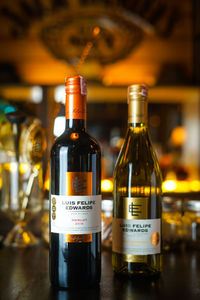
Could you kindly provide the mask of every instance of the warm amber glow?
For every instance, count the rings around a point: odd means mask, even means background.
[[[148,86],[152,86],[155,85],[156,81],[157,73],[157,69],[151,66],[145,66],[140,65],[140,67],[137,66],[132,64],[127,61],[127,64],[126,64],[119,62],[115,64],[107,66],[102,70],[103,83],[107,86],[118,85],[116,86],[125,85],[129,85],[135,83],[135,84],[139,84],[142,82],[148,85]]]
[[[196,180],[195,180],[193,181],[192,181],[190,185],[191,189],[191,191],[196,192],[200,191],[200,181]]]
[[[196,180],[190,181],[181,181],[170,179],[163,181],[162,188],[162,192],[164,193],[168,192],[181,193],[196,192],[200,192],[200,181]],[[151,187],[142,187],[136,186],[138,187],[130,187],[132,188],[128,191],[132,194],[142,194],[146,196],[152,195],[152,194],[156,193],[160,193],[160,189],[159,188]],[[113,192],[113,184],[112,180],[108,179],[101,180],[101,184],[102,192]],[[127,187],[119,187],[119,192],[123,194],[127,194]]]
[[[171,143],[175,146],[180,146],[186,141],[187,137],[187,132],[183,126],[178,126],[174,128],[171,135]]]
[[[162,186],[163,192],[170,191],[175,191],[177,187],[177,185],[175,181],[171,180],[168,180],[162,183],[164,184]]]
[[[119,192],[122,194],[127,194],[127,192],[128,192],[135,195],[137,194],[140,195],[149,196],[151,194],[155,194],[155,193],[159,194],[160,192],[160,188],[151,187],[147,186],[146,187],[144,186],[138,186],[129,188],[125,187],[121,187],[119,188]]]
[[[101,186],[102,192],[112,192],[113,190],[113,182],[109,179],[105,179],[101,181]]]
[[[93,36],[96,37],[100,32],[100,28],[99,27],[95,27],[93,30]]]
[[[166,181],[170,181],[174,180],[175,182],[176,178],[176,173],[173,171],[169,171],[167,174],[165,182]]]
[[[75,140],[79,138],[79,134],[75,132],[73,132],[70,136],[71,139],[74,140]]]
[[[190,182],[188,181],[177,181],[177,185],[176,192],[185,193],[190,192]]]
[[[29,237],[28,233],[24,232],[23,231],[22,237],[23,235],[23,239],[25,243],[25,244],[29,244],[31,241],[30,237]]]
[[[50,191],[49,190],[50,180],[51,179],[47,178],[44,183],[44,190]]]
[[[4,165],[4,169],[12,173],[15,173],[17,170],[17,164],[16,162],[12,162],[10,163],[5,163]],[[21,175],[22,173],[22,175],[26,173],[26,172],[30,170],[30,165],[26,163],[20,163],[19,166],[19,171]]]
[[[145,127],[143,126],[141,127],[130,127],[132,131],[136,133],[137,134],[138,134],[144,131]]]
[[[163,192],[169,192],[182,193],[195,192],[199,192],[200,190],[200,181],[196,180],[192,181],[185,181],[171,180],[168,180],[164,181],[162,186]]]
[[[26,172],[30,170],[30,166],[26,163],[20,163],[19,166],[19,170],[21,174],[25,174]]]
[[[34,165],[34,168],[38,170],[40,170],[41,166],[41,165],[42,164],[38,163]]]
[[[2,165],[0,165],[0,190],[2,187]]]
[[[6,163],[4,164],[4,168],[6,171],[13,172],[13,173],[17,171],[17,166],[15,162],[10,162],[12,163]]]

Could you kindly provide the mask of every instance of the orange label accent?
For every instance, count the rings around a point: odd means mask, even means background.
[[[67,196],[86,195],[84,196],[92,195],[92,172],[67,172],[66,175],[66,194]]]
[[[70,136],[71,139],[74,140],[75,140],[79,138],[79,134],[75,132],[73,132]]]
[[[66,234],[66,242],[71,243],[77,243],[88,242],[92,242],[92,234],[82,234],[78,235]]]
[[[66,175],[66,195],[70,196],[83,195],[92,195],[92,172],[67,172]],[[66,242],[71,243],[92,242],[92,234],[82,234],[78,235],[68,234],[66,236]]]
[[[86,119],[86,96],[78,93],[76,94],[67,94],[66,97],[66,119]]]
[[[151,236],[151,241],[152,245],[156,246],[156,244],[157,246],[160,240],[160,237],[158,232],[154,232]]]

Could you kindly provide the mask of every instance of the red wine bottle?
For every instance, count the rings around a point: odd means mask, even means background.
[[[85,79],[80,76],[66,78],[66,128],[64,132],[55,142],[51,150],[50,200],[50,278],[51,282],[54,286],[66,288],[82,288],[96,285],[100,282],[101,270],[101,153],[100,148],[97,142],[86,130],[86,106],[87,84]]]

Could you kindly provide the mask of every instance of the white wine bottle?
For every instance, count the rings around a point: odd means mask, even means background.
[[[112,262],[114,274],[125,275],[132,278],[155,276],[159,275],[161,271],[161,189],[162,179],[160,170],[155,153],[152,146],[147,126],[147,87],[143,85],[131,85],[128,89],[128,130],[114,170],[114,202],[112,232]]]

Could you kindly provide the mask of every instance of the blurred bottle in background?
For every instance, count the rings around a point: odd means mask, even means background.
[[[182,201],[180,200],[167,197],[163,197],[162,206],[162,226],[163,246],[163,250],[167,251],[180,250],[183,244],[183,239],[182,230],[183,226],[182,215]]]
[[[185,241],[187,248],[196,249],[200,249],[200,201],[198,200],[186,200],[184,204],[184,215],[183,220],[186,225],[187,223],[187,234],[185,238]]]

